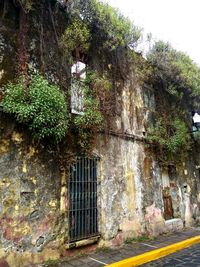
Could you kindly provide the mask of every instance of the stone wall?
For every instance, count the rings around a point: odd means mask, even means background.
[[[99,193],[100,203],[100,229],[103,239],[102,244],[114,245],[123,243],[127,238],[131,238],[143,235],[157,235],[165,231],[165,222],[163,216],[162,184],[160,167],[146,147],[145,142],[145,127],[147,120],[151,115],[152,102],[154,105],[154,100],[151,90],[150,94],[144,95],[144,92],[149,93],[148,89],[143,90],[138,85],[133,83],[134,77],[126,83],[122,92],[122,101],[121,116],[116,117],[116,127],[114,132],[107,136],[99,136],[96,147],[96,151],[100,158],[100,189]],[[144,105],[144,98],[147,99]]]
[[[48,78],[49,81],[56,82],[64,89],[67,89],[70,79],[70,69],[67,64],[63,53],[58,44],[59,39],[66,27],[66,17],[64,12],[60,9],[60,5],[55,2],[44,1],[43,5],[37,4],[31,12],[31,16],[29,13],[24,22],[20,20],[20,9],[16,2],[4,0],[0,2],[0,14],[1,18],[0,27],[0,86],[5,85],[8,81],[12,81],[16,78],[16,74],[20,74],[20,62],[27,59],[26,65],[29,73],[34,73],[38,71]],[[25,39],[21,44],[20,37]],[[22,30],[25,30],[25,36],[20,36],[24,34]],[[20,53],[20,49],[25,50]],[[25,55],[21,55],[21,53],[25,53]],[[23,45],[25,47],[19,47]]]
[[[100,134],[97,139],[94,150],[94,154],[100,157],[98,168],[98,220],[100,236],[99,246],[107,245],[111,246],[122,244],[125,240],[142,235],[155,236],[168,231],[180,229],[185,225],[190,226],[199,221],[199,170],[195,168],[198,161],[196,156],[180,166],[173,166],[174,171],[162,168],[158,163],[145,144],[145,126],[147,119],[151,117],[153,98],[145,95],[148,89],[144,90],[128,81],[124,86],[122,93],[121,115],[116,116],[113,131],[108,134]],[[5,259],[12,266],[26,266],[28,261],[36,263],[50,258],[54,259],[59,258],[63,253],[63,246],[68,240],[68,226],[67,213],[68,209],[67,186],[69,177],[66,171],[69,167],[66,162],[66,169],[61,168],[59,160],[60,156],[49,143],[38,144],[29,136],[28,132],[19,125],[15,124],[14,120],[1,113],[0,161],[1,165],[0,182],[0,221],[1,227],[0,256]],[[163,191],[167,187],[172,199],[173,212],[175,220],[165,222],[164,214]]]
[[[59,246],[65,235],[61,236],[62,228],[62,222],[67,218],[63,218],[60,210],[61,192],[61,173],[59,169],[59,163],[53,152],[49,146],[38,145],[33,142],[25,132],[20,129],[20,126],[16,126],[14,122],[0,113],[0,123],[1,127],[0,136],[0,257],[8,259],[10,266],[23,266],[21,260],[21,256],[30,258],[37,254],[44,258],[57,258],[59,254],[53,249]],[[40,260],[36,257],[35,262]]]
[[[145,230],[142,226],[144,220],[142,209],[142,196],[143,186],[141,182],[140,162],[139,155],[143,153],[143,149],[142,145],[134,143],[130,141],[124,140],[118,137],[113,137],[105,142],[102,137],[99,141],[99,151],[101,159],[100,162],[100,192],[99,196],[101,205],[100,206],[100,230],[103,239],[108,240],[116,238],[118,239],[122,233],[128,236],[129,234],[138,235],[136,231],[141,232]]]
[[[116,115],[112,122],[113,127],[111,131],[98,135],[94,149],[94,154],[99,156],[100,160],[98,166],[98,220],[100,236],[99,246],[106,245],[117,245],[123,243],[126,239],[144,235],[155,236],[167,231],[193,225],[200,220],[200,203],[199,154],[198,150],[188,155],[188,159],[179,166],[173,166],[175,171],[171,171],[172,167],[168,166],[162,167],[149,150],[145,143],[146,128],[147,122],[153,118],[155,105],[154,92],[152,88],[138,86],[133,74],[124,83],[115,100],[117,110]],[[10,266],[17,267],[27,266],[44,260],[59,258],[63,253],[63,247],[68,241],[68,201],[67,194],[69,161],[61,169],[59,150],[46,143],[37,143],[30,136],[28,132],[19,125],[15,124],[14,120],[0,113],[0,257],[6,260]],[[59,83],[63,88],[67,87],[68,78],[66,66],[59,51],[55,50],[54,46],[56,39],[49,13],[43,14],[43,22],[40,15],[35,14],[29,22],[29,27],[32,31],[27,41],[30,57],[30,68],[36,68],[42,70],[50,80],[57,81],[55,77],[59,77]],[[4,84],[14,78],[17,70],[16,66],[18,46],[17,38],[18,26],[16,22],[19,16],[14,5],[10,5],[4,21],[4,25],[0,25],[0,85]],[[166,223],[164,216],[164,209],[163,192],[166,188],[172,200],[173,217],[177,219]],[[40,36],[41,26],[46,35]],[[70,148],[63,147],[62,152]],[[39,48],[38,44],[47,46]]]
[[[122,94],[122,103],[121,116],[116,117],[116,125],[115,132],[107,136],[99,136],[95,152],[100,156],[100,188],[99,194],[100,202],[99,206],[100,210],[100,231],[104,240],[103,244],[115,245],[121,243],[128,238],[136,237],[143,234],[148,235],[155,236],[168,231],[180,230],[184,226],[191,226],[199,222],[199,188],[200,184],[199,175],[199,170],[197,169],[198,157],[198,152],[188,154],[188,158],[180,165],[161,166],[156,158],[149,150],[145,143],[145,128],[147,121],[153,117],[155,103],[152,88],[145,87],[143,90],[138,86],[132,83],[133,77],[125,84]],[[172,216],[173,222],[167,221],[164,219],[165,207],[163,199],[163,191],[167,189],[172,202]]]

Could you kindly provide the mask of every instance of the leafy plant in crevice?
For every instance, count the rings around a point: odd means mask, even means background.
[[[120,13],[117,9],[112,7],[106,3],[96,0],[77,0],[73,2],[72,8],[68,7],[68,12],[73,20],[74,17],[81,17],[83,22],[87,23],[89,27],[91,35],[92,35],[93,39],[97,38],[100,42],[103,46],[108,48],[112,50],[119,46],[128,46],[134,48],[138,40],[141,36],[141,28],[134,26],[132,22],[127,18]]]
[[[99,101],[94,95],[92,90],[91,83],[92,80],[89,78],[84,81],[80,81],[76,80],[73,82],[77,83],[77,86],[80,86],[79,82],[80,84],[81,82],[81,89],[83,97],[83,111],[82,115],[75,116],[73,122],[75,128],[78,135],[78,141],[77,141],[81,149],[85,150],[89,150],[91,145],[92,145],[94,137],[94,133],[100,130],[103,124],[103,118],[102,114],[100,110]]]
[[[73,125],[74,123],[75,130],[78,135],[78,141],[77,141],[79,145],[82,150],[89,150],[91,149],[96,137],[96,133],[102,130],[105,126],[108,119],[108,112],[111,116],[110,108],[108,104],[111,102],[112,89],[112,85],[107,76],[106,73],[101,75],[96,73],[92,71],[88,71],[86,80],[79,80],[75,79],[73,82],[77,83],[77,87],[81,88],[83,99],[83,110],[82,115],[75,116],[73,120]],[[108,103],[105,102],[108,101]]]
[[[127,74],[128,67],[125,72],[123,63],[125,60],[128,65],[128,59],[127,50],[134,49],[136,46],[141,36],[141,29],[133,25],[133,24],[129,19],[125,17],[116,9],[103,2],[96,0],[79,0],[73,1],[73,5],[69,4],[66,11],[69,21],[69,23],[60,39],[60,46],[69,62],[77,59],[79,53],[80,57],[84,54],[89,62],[91,64],[95,57],[94,65],[98,65],[97,69],[102,71],[106,70],[109,71],[109,66],[113,66],[112,70],[121,67],[116,73],[119,77],[122,72]],[[73,57],[70,55],[73,54]]]
[[[148,146],[153,147],[155,152],[157,155],[160,161],[164,163],[169,162],[177,162],[181,160],[181,157],[184,157],[184,155],[190,148],[190,136],[188,132],[188,128],[184,121],[177,116],[173,118],[168,116],[166,117],[159,116],[156,121],[154,126],[149,127],[147,135],[147,140]]]
[[[71,63],[73,62],[72,52],[75,50],[76,55],[75,56],[77,60],[80,58],[80,52],[82,53],[86,53],[89,47],[90,32],[89,31],[87,23],[83,23],[85,22],[80,19],[82,18],[75,17],[70,23],[63,34],[60,40],[60,47],[62,48],[65,55],[70,64]]]
[[[192,119],[190,124],[191,111],[199,106],[200,86],[200,69],[187,55],[182,52],[175,50],[170,44],[159,41],[154,46],[149,53],[147,57],[148,62],[152,68],[152,73],[150,81],[155,90],[156,110],[156,123],[148,128],[148,135],[147,140],[157,154],[161,161],[165,162],[170,161],[180,161],[182,157],[186,156],[192,145],[192,140],[189,134],[192,121]]]
[[[77,127],[86,128],[93,128],[93,126],[96,130],[100,128],[101,128],[102,122],[103,122],[103,118],[100,111],[99,110],[99,104],[98,100],[92,97],[91,96],[88,92],[90,91],[85,88],[83,89],[86,89],[84,92],[84,111],[83,115],[79,116],[76,117],[74,121],[74,122]]]
[[[200,92],[200,69],[197,64],[193,62],[191,58],[184,53],[176,50],[168,43],[160,41],[156,42],[152,49],[149,53],[147,57],[149,63],[153,67],[154,71],[152,79],[154,84],[158,84],[163,87],[164,90],[174,97],[175,100],[183,104],[183,100],[186,100],[187,104],[195,105],[198,103],[194,103],[194,97],[199,96]]]
[[[113,98],[112,100],[113,92],[113,86],[108,75],[109,74],[105,72],[101,75],[97,74],[94,72],[89,72],[87,78],[87,82],[91,83],[90,84],[90,87],[92,87],[93,96],[97,99],[98,99],[99,105],[99,109],[101,112],[106,121],[110,115],[111,118],[112,117],[113,107]]]
[[[46,79],[39,74],[30,77],[30,82],[27,87],[23,76],[20,77],[16,83],[9,83],[4,87],[5,95],[1,103],[2,108],[5,113],[13,114],[17,121],[26,125],[27,125],[32,134],[36,138],[41,139],[46,138],[50,138],[57,143],[64,137],[67,131],[69,124],[69,117],[68,108],[66,104],[65,98],[63,94],[60,90],[58,86],[54,85],[50,85]]]
[[[17,0],[22,8],[23,8],[26,13],[27,13],[31,10],[34,3],[34,1],[32,0]]]

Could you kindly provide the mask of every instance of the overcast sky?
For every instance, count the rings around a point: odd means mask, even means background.
[[[159,39],[170,42],[174,48],[182,51],[187,53],[194,61],[200,65],[200,0],[103,0],[108,2],[111,5],[119,8],[124,14],[128,16],[133,20],[135,25],[141,26],[145,31],[147,33],[151,32],[154,38]]]

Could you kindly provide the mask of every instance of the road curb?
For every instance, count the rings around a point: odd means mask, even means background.
[[[114,264],[107,265],[107,267],[131,267],[138,266],[151,261],[155,260],[173,253],[179,250],[183,249],[192,245],[200,242],[200,235],[185,240],[171,245],[154,250],[129,258],[126,259],[118,262],[112,263]]]

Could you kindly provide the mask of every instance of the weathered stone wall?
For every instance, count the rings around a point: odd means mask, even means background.
[[[19,264],[17,256],[12,253],[18,253],[18,255],[29,256],[34,258],[34,255],[42,251],[40,260],[45,257],[47,260],[48,257],[53,258],[58,257],[59,253],[53,249],[61,243],[65,235],[61,236],[62,229],[62,223],[66,218],[61,216],[62,212],[60,211],[61,193],[61,174],[58,160],[49,146],[37,145],[29,137],[29,136],[17,127],[13,121],[1,114],[0,115],[0,123],[1,127],[0,134],[0,257],[8,258],[8,261],[11,266],[23,266],[19,259]],[[36,260],[39,261],[39,256]]]
[[[191,160],[183,162],[181,166],[175,166],[177,171],[171,172],[162,168],[145,144],[146,125],[148,120],[153,119],[155,103],[153,90],[147,87],[143,88],[136,83],[133,75],[125,83],[119,94],[116,94],[116,116],[112,122],[112,131],[98,136],[95,146],[94,151],[100,158],[98,169],[98,214],[99,230],[101,237],[100,245],[115,245],[120,244],[128,238],[135,237],[142,234],[154,236],[166,231],[181,228],[183,223],[188,226],[200,221],[200,188],[199,169],[195,166],[199,166],[198,150],[187,157]],[[67,162],[61,172],[59,156],[48,144],[37,144],[32,140],[27,132],[23,130],[10,119],[1,114],[0,121],[0,258],[4,258],[11,266],[16,267],[26,265],[30,262],[38,262],[50,258],[55,259],[61,256],[60,246],[68,240],[68,228],[67,213],[68,209],[67,186],[69,176],[66,171],[69,166]],[[30,56],[30,70],[38,69],[47,75],[50,80],[57,80],[65,88],[68,81],[67,68],[60,52],[53,48],[57,41],[56,33],[53,27],[48,6],[46,10],[40,9],[40,13],[36,13],[29,22],[29,33],[27,41],[28,52]],[[4,19],[4,25],[0,24],[0,85],[4,84],[14,78],[17,71],[18,32],[19,28],[17,23],[19,15],[17,9],[10,3]],[[166,187],[171,197],[174,217],[181,220],[166,223],[164,217],[163,191]],[[60,32],[64,31],[61,25]],[[57,17],[61,18],[57,12]]]
[[[155,236],[164,232],[178,230],[182,229],[183,225],[187,226],[191,226],[199,222],[199,188],[200,184],[199,175],[199,171],[196,167],[198,160],[198,153],[188,155],[188,159],[180,165],[163,167],[159,164],[154,155],[150,152],[145,143],[145,127],[148,120],[153,118],[155,103],[153,95],[153,90],[149,88],[142,89],[130,81],[135,80],[131,78],[126,84],[122,93],[122,103],[121,116],[116,117],[116,128],[115,132],[107,136],[100,136],[98,140],[97,149],[100,159],[100,185],[99,194],[100,202],[99,206],[101,211],[99,217],[100,231],[106,244],[120,244],[127,238],[135,237],[142,234]],[[178,218],[171,223],[164,219],[164,211],[163,189],[168,191],[172,201],[173,218]]]
[[[47,77],[49,81],[57,82],[64,90],[68,87],[70,79],[70,69],[67,65],[63,52],[59,46],[59,39],[65,29],[67,20],[64,12],[60,9],[60,5],[56,4],[56,1],[44,1],[35,5],[33,10],[26,16],[25,21],[20,21],[20,9],[16,1],[0,1],[0,14],[1,18],[0,27],[0,86],[1,86],[14,79],[17,75],[20,75],[20,62],[22,61],[27,67],[28,73],[34,73],[38,71]],[[22,49],[21,38],[24,37],[24,43]],[[25,50],[20,53],[20,49]],[[24,27],[25,29],[25,33],[23,33]],[[25,60],[28,62],[23,62]]]
[[[99,151],[101,159],[100,162],[100,192],[99,196],[101,204],[100,207],[100,229],[103,239],[108,240],[121,238],[121,232],[128,236],[130,234],[137,235],[137,231],[141,232],[145,230],[142,226],[144,219],[142,209],[142,194],[143,186],[141,182],[141,175],[140,166],[141,162],[139,157],[143,152],[143,148],[141,144],[137,144],[131,141],[124,140],[118,137],[112,137],[105,142],[103,138],[99,138]]]
[[[34,142],[29,133],[12,119],[0,113],[0,258],[5,258],[9,265],[15,267],[26,265],[30,265],[26,262],[39,262],[49,259],[55,259],[61,256],[58,250],[68,236],[66,174],[65,169],[60,167],[59,156],[56,149],[50,144]],[[0,14],[1,18],[0,25],[0,101],[3,96],[4,91],[2,86],[16,78],[20,73],[20,68],[19,64],[23,57],[27,55],[27,66],[30,73],[37,71],[42,73],[51,81],[56,81],[64,89],[68,87],[69,78],[66,63],[61,52],[58,48],[58,36],[64,32],[66,20],[65,15],[59,8],[56,2],[44,1],[42,5],[34,6],[35,7],[20,26],[20,9],[16,1],[0,1]],[[24,45],[25,55],[20,55],[20,32],[25,28]],[[59,17],[59,29],[57,22]]]
[[[144,91],[140,87],[133,83],[134,79],[130,79],[126,84],[122,92],[122,103],[121,116],[116,117],[116,125],[115,132],[107,136],[100,136],[96,147],[100,160],[100,187],[99,191],[100,207],[100,231],[106,244],[119,244],[128,238],[135,237],[144,234],[157,235],[165,230],[165,223],[162,214],[163,203],[162,196],[162,188],[161,171],[158,164],[145,146],[144,140],[146,120],[151,116],[151,109],[154,102],[152,95],[144,95]],[[148,98],[144,103],[144,97]]]

